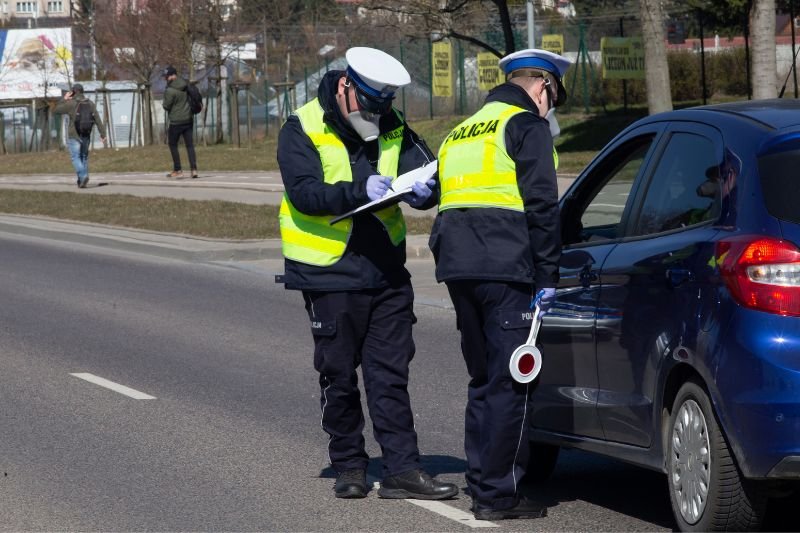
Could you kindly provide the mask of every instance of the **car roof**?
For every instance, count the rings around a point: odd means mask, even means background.
[[[674,120],[699,120],[712,123],[716,122],[715,118],[707,113],[720,114],[716,118],[723,122],[731,119],[758,124],[763,127],[778,130],[800,125],[800,100],[794,99],[769,99],[765,100],[750,100],[711,105],[701,106],[654,115],[650,117],[653,121]]]

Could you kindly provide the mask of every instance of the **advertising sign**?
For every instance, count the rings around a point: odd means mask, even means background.
[[[499,59],[496,55],[486,52],[477,54],[479,88],[487,91],[502,83],[503,77],[502,72],[498,66]]]
[[[433,43],[432,48],[433,84],[433,96],[451,97],[453,93],[452,66],[452,51],[450,42],[441,42]]]
[[[645,75],[644,56],[644,51],[641,38],[637,37],[628,38],[620,37],[603,37],[601,40],[602,70],[603,79],[644,79]]]
[[[56,85],[69,83],[73,67],[72,62],[71,28],[38,28],[36,29],[0,30],[0,100],[39,98],[46,96],[60,96],[60,92]]]
[[[562,34],[546,34],[542,36],[542,49],[561,55],[563,55],[564,49],[564,40]]]

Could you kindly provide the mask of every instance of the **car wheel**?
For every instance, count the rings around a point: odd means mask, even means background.
[[[707,394],[701,386],[693,381],[684,384],[677,394],[670,417],[666,438],[666,461],[669,490],[673,513],[681,531],[734,531],[757,530],[762,524],[767,498],[743,479],[728,446],[724,435],[717,422]]]
[[[547,480],[551,475],[555,468],[561,447],[554,445],[530,442],[529,454],[530,452],[528,467],[525,475],[522,480],[523,483],[539,483]]]

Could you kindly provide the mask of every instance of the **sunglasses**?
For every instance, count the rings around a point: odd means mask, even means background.
[[[348,78],[346,87],[351,87],[354,91],[358,102],[361,108],[366,112],[378,115],[383,115],[389,112],[392,106],[393,98],[388,98],[382,99],[373,97],[365,93],[359,89],[356,83],[349,79]]]

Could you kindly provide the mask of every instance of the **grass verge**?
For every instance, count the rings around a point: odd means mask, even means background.
[[[560,156],[560,173],[578,173],[617,132],[647,112],[633,111],[613,111],[601,114],[567,113],[559,114],[562,131],[561,137],[555,142]],[[255,140],[248,149],[244,143],[242,149],[228,144],[204,146],[196,145],[197,158],[200,171],[278,171],[276,158],[277,138]],[[96,149],[91,152],[90,165],[92,172],[108,173],[119,172],[167,172],[173,168],[167,145],[159,144],[153,146],[113,149]],[[13,175],[36,174],[63,174],[73,172],[68,153],[63,151],[10,154],[0,156],[0,174]],[[466,117],[459,116],[446,116],[423,120],[410,120],[411,127],[424,139],[435,155],[441,142],[452,129]],[[182,145],[180,149],[182,160],[186,164],[186,153]]]
[[[85,195],[63,192],[0,190],[0,213],[31,215],[220,239],[255,239],[278,238],[279,232],[276,206],[257,206],[221,201],[196,201],[161,198],[143,198],[127,195]],[[619,131],[645,113],[644,109],[625,111],[618,110],[605,113],[559,113],[562,133],[556,143],[560,158],[559,174],[576,174],[585,167],[602,147]],[[277,139],[270,138],[253,142],[250,148],[228,145],[196,146],[199,171],[277,171],[276,151]],[[170,170],[172,164],[167,145],[161,144],[147,147],[93,150],[90,159],[92,172],[104,173],[125,172],[158,172]],[[44,153],[27,153],[0,155],[0,174],[14,175],[35,174],[65,174],[73,171],[66,151]],[[450,130],[466,117],[444,116],[426,120],[410,120],[411,127],[425,139],[434,153]],[[406,217],[409,234],[429,234],[433,216],[421,217]],[[181,154],[185,162],[185,150],[181,147]]]
[[[241,240],[279,238],[278,206],[253,205],[222,201],[201,201],[161,198],[144,198],[127,195],[82,195],[77,193],[0,189],[0,213],[49,217],[64,220],[94,223],[168,233],[175,233],[208,238]],[[433,217],[406,217],[409,234],[429,234]]]

